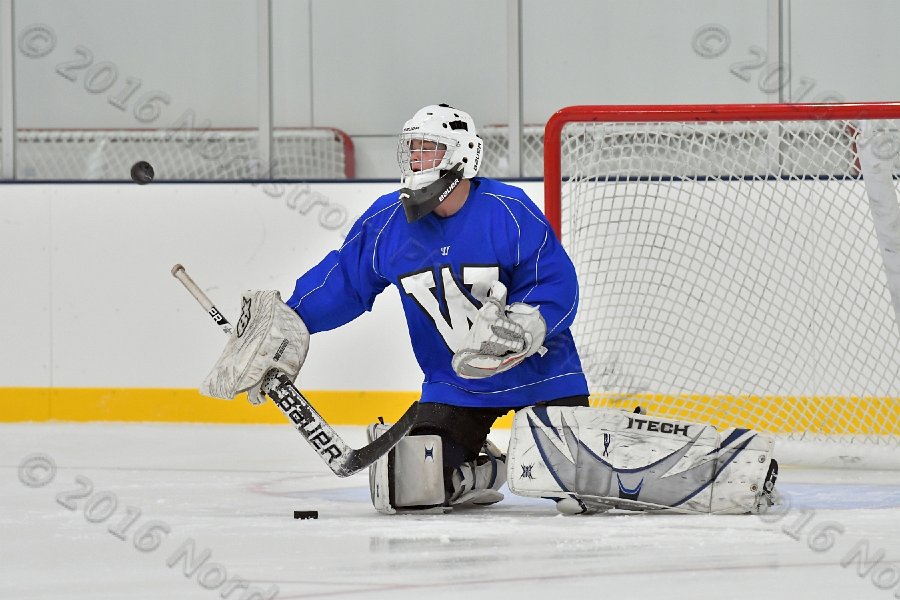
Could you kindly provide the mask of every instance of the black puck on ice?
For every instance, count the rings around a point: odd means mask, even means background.
[[[293,513],[293,519],[318,519],[318,511],[304,511],[295,510]]]
[[[134,182],[140,185],[143,185],[151,182],[154,177],[154,169],[147,161],[138,161],[131,167],[131,177]]]

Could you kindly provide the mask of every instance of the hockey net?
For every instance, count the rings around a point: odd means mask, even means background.
[[[509,177],[509,127],[502,125],[487,125],[477,131],[484,142],[484,159],[479,171],[480,176],[503,179]],[[543,151],[544,125],[526,125],[522,128],[521,137],[521,163],[520,168],[521,176],[526,178],[541,177],[543,173]]]
[[[754,429],[778,435],[783,461],[832,465],[900,466],[900,209],[897,202],[898,151],[900,147],[900,104],[768,105],[571,107],[556,113],[545,128],[545,210],[577,268],[582,297],[573,331],[590,384],[593,405],[631,409],[640,404],[652,415]]]
[[[129,180],[131,166],[138,161],[148,161],[154,168],[156,180],[248,180],[268,177],[259,159],[258,131],[254,129],[155,130],[32,130],[17,130],[17,179],[26,180]],[[350,179],[354,177],[354,149],[351,139],[341,130],[330,128],[273,129],[271,177],[275,179]]]

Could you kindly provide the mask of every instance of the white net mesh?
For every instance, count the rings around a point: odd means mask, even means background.
[[[900,433],[900,333],[858,155],[858,121],[783,121],[779,122],[569,123],[562,132],[562,240],[577,268],[583,295],[574,331],[591,385],[593,404],[631,408],[638,403],[654,414],[727,426],[744,426],[791,437],[897,448]],[[896,158],[896,122],[882,122],[878,153]]]
[[[509,139],[507,126],[490,125],[479,129],[479,134],[484,141],[485,153],[483,162],[478,174],[485,177],[496,178],[505,178],[509,176]],[[522,130],[521,177],[543,177],[543,159],[544,125],[527,125]]]
[[[17,134],[17,178],[27,180],[129,180],[131,166],[138,161],[147,161],[153,166],[156,180],[236,180],[260,178],[262,172],[258,151],[257,130],[228,130],[20,130]],[[278,179],[345,179],[353,176],[353,148],[345,134],[334,129],[277,129],[273,133],[272,177]]]

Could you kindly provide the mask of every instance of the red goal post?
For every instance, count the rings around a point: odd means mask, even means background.
[[[593,405],[630,408],[639,403],[654,414],[727,426],[744,426],[779,435],[785,440],[829,464],[899,464],[900,434],[900,220],[897,193],[900,103],[852,103],[844,104],[623,105],[566,107],[553,115],[544,128],[545,214],[575,263],[581,287],[581,304],[573,331],[591,387]],[[821,444],[839,451],[823,454]]]

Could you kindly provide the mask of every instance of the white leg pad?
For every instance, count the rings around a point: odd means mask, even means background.
[[[442,444],[440,437],[435,435],[417,435],[403,437],[395,447],[369,467],[369,481],[372,502],[377,511],[386,514],[394,514],[399,511],[417,511],[432,510],[442,513],[446,495],[444,486]],[[386,425],[376,424],[369,427],[367,431],[370,442],[388,428]]]
[[[633,510],[663,510],[690,513],[744,513],[761,511],[769,496],[764,487],[773,445],[772,439],[746,429],[729,429],[719,434],[713,426],[683,422],[614,410],[583,407],[531,407],[518,411],[514,421],[508,460],[508,484],[511,492],[525,496],[580,499],[594,511],[612,507]]]

